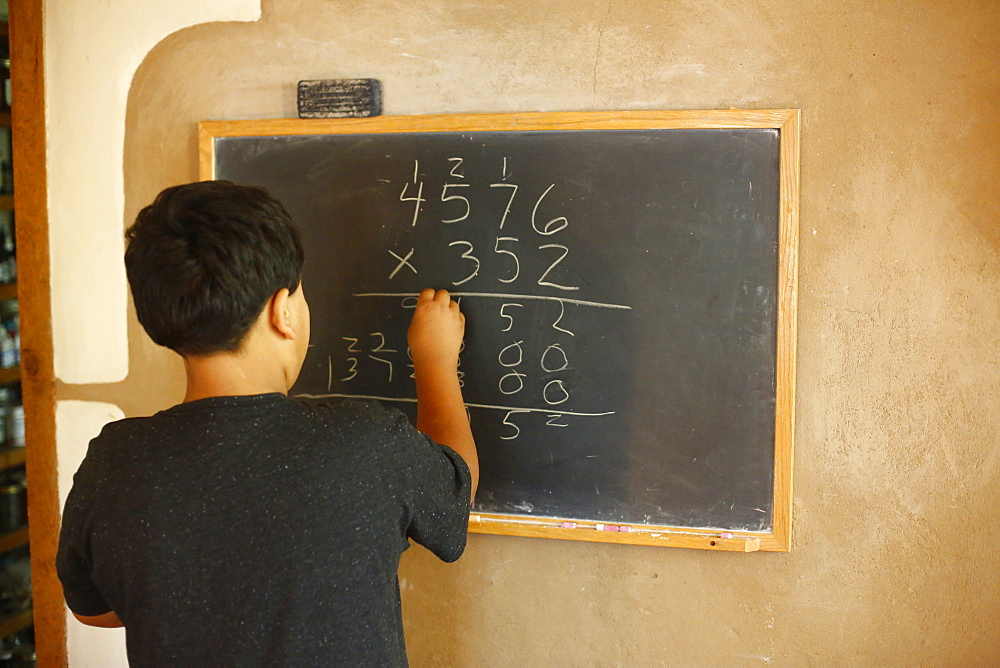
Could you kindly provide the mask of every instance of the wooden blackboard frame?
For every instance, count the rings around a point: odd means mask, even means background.
[[[768,532],[698,530],[687,527],[641,525],[615,526],[595,522],[476,513],[470,519],[469,531],[480,533],[749,552],[758,550],[786,552],[791,549],[793,444],[796,374],[798,229],[800,112],[794,109],[764,110],[580,112],[409,116],[389,116],[357,119],[206,121],[199,124],[199,163],[201,179],[214,179],[216,138],[383,133],[619,130],[640,129],[774,129],[779,131],[778,301],[777,310],[772,523]]]

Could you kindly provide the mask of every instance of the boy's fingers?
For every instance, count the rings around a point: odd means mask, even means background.
[[[419,293],[418,301],[425,301],[438,302],[444,305],[457,306],[457,303],[452,300],[448,291],[443,289],[441,290],[436,290],[432,288],[426,288]]]

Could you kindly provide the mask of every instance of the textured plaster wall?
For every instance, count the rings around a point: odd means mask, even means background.
[[[56,423],[60,498],[64,502],[74,473],[84,457],[89,439],[96,435],[105,423],[136,412],[131,393],[87,391],[92,384],[114,383],[128,376],[130,356],[128,340],[139,335],[127,316],[127,287],[123,264],[122,215],[125,179],[122,166],[127,95],[133,75],[149,49],[165,36],[185,26],[211,20],[252,20],[260,17],[259,0],[214,0],[210,6],[200,0],[147,0],[112,3],[95,0],[59,0],[45,4],[44,40],[51,272],[52,316],[55,373],[60,382],[82,384],[74,390],[57,387]],[[79,623],[67,612],[67,652],[71,666],[125,667],[124,632],[88,628]],[[162,384],[151,378],[144,379],[142,396],[179,397],[175,372]]]
[[[125,124],[125,219],[130,218],[165,185],[197,178],[196,121],[295,116],[295,82],[311,78],[377,77],[384,82],[386,114],[666,108],[794,107],[803,109],[799,350],[793,552],[747,555],[473,535],[463,560],[444,566],[417,547],[406,554],[400,576],[413,665],[983,665],[1000,654],[1000,583],[995,566],[1000,433],[1000,366],[996,341],[1000,318],[1000,141],[994,116],[1000,99],[1000,4],[993,1],[764,0],[738,4],[722,0],[569,2],[263,0],[259,23],[202,25],[172,34],[150,52],[132,82]],[[98,388],[61,388],[64,398],[84,394],[124,405],[128,414],[152,411],[176,399],[177,367],[170,357],[136,335],[130,345],[131,374],[124,383]],[[120,232],[123,220],[106,221]]]
[[[118,406],[99,402],[70,400],[58,402],[56,413],[56,430],[62,436],[58,461],[58,478],[68,483],[80,465],[86,453],[89,440],[98,435],[105,424],[126,417]],[[67,608],[67,655],[71,666],[83,668],[122,668],[128,666],[125,654],[124,629],[113,630],[99,629],[83,625],[74,618]],[[59,489],[60,507],[64,504],[69,493],[69,483]]]
[[[91,0],[62,0],[47,3],[45,15],[45,39],[50,241],[55,375],[63,381],[73,383],[103,383],[121,381],[128,373],[126,304],[127,286],[120,258],[124,247],[119,228],[109,222],[120,219],[123,203],[123,174],[120,163],[125,130],[122,120],[131,77],[149,49],[166,35],[189,25],[212,20],[253,20],[259,16],[259,0],[215,0],[210,4],[189,0],[142,0],[114,3]]]

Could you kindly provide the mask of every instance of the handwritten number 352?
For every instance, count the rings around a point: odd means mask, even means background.
[[[538,246],[538,250],[554,249],[561,252],[548,266],[537,281],[538,285],[566,291],[580,290],[579,286],[570,286],[558,284],[547,279],[554,269],[567,257],[569,250],[566,246],[559,244],[545,244]],[[471,242],[464,240],[459,240],[449,243],[450,247],[459,246],[465,249],[459,257],[472,263],[473,267],[469,274],[460,280],[453,281],[452,285],[457,286],[462,285],[478,275],[481,265],[479,258],[474,254],[475,248]],[[509,256],[513,263],[512,277],[497,279],[504,283],[512,283],[520,276],[520,263],[516,254],[512,250],[500,248],[501,242],[519,242],[516,237],[497,237],[494,251],[495,253]]]

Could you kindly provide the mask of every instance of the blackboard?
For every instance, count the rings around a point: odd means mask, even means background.
[[[403,117],[340,121],[281,121],[202,123],[203,176],[266,187],[283,202],[302,230],[307,251],[304,285],[313,313],[313,341],[294,394],[322,397],[372,397],[414,414],[414,393],[405,335],[416,293],[424,287],[446,288],[459,299],[468,323],[460,373],[482,465],[472,530],[646,543],[695,536],[694,546],[739,549],[747,537],[762,538],[762,549],[788,550],[794,339],[797,154],[797,111]]]

